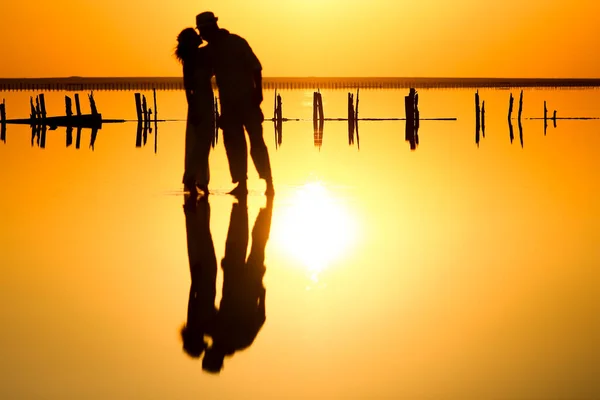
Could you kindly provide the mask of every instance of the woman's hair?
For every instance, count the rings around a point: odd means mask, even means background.
[[[192,28],[186,28],[181,31],[177,37],[177,45],[174,53],[179,62],[183,62],[186,58],[190,56],[194,50],[196,50],[202,42],[200,35]]]

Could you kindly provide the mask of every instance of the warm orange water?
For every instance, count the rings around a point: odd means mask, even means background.
[[[135,149],[135,123],[103,126],[93,150],[88,149],[90,130],[83,130],[82,149],[65,148],[65,128],[47,133],[46,148],[31,147],[28,127],[8,126],[6,144],[0,143],[1,228],[0,237],[1,398],[145,398],[248,398],[565,399],[596,399],[600,397],[600,268],[600,120],[561,120],[544,135],[542,121],[523,119],[523,148],[516,120],[512,145],[506,119],[509,91],[479,91],[486,108],[486,136],[476,146],[473,90],[423,90],[419,100],[422,117],[458,117],[454,122],[421,121],[420,146],[412,153],[404,139],[404,121],[360,122],[360,147],[348,145],[346,122],[325,122],[322,148],[314,148],[312,121],[283,123],[283,145],[276,150],[270,121],[264,125],[277,187],[269,241],[266,248],[266,322],[251,347],[226,359],[220,376],[203,373],[200,362],[184,354],[178,332],[186,317],[190,281],[180,183],[183,161],[184,121],[160,124],[157,154],[153,152],[154,133],[143,148]],[[543,101],[560,116],[600,116],[600,90],[525,90],[524,118],[543,116]],[[222,194],[231,187],[222,141],[211,154],[211,230],[218,261],[222,259],[233,198]],[[403,117],[403,91],[362,91],[360,95],[360,117]],[[96,103],[105,118],[135,118],[132,92],[96,92]],[[284,117],[312,118],[312,91],[282,91]],[[158,92],[159,118],[185,118],[184,92]],[[264,204],[263,186],[250,163],[249,229]],[[325,117],[345,117],[347,91],[323,91]],[[27,117],[29,93],[5,93],[9,118]],[[62,115],[64,92],[46,94],[47,112]],[[264,114],[272,116],[272,93],[265,93]]]

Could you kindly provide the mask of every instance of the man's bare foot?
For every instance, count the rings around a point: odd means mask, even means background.
[[[240,182],[234,189],[227,193],[236,197],[238,197],[247,196],[248,192],[246,182]]]

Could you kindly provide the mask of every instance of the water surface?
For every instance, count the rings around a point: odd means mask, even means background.
[[[0,231],[1,376],[0,398],[247,398],[590,399],[600,398],[600,299],[600,158],[600,120],[559,120],[544,131],[543,116],[543,101],[561,117],[600,117],[600,92],[595,90],[525,90],[521,135],[514,119],[512,142],[507,119],[509,90],[479,90],[486,109],[486,131],[476,144],[473,89],[418,91],[421,118],[456,117],[457,121],[421,121],[418,146],[414,152],[405,140],[404,121],[359,121],[359,140],[349,145],[346,121],[325,121],[321,145],[315,146],[312,118],[312,90],[282,90],[284,117],[306,120],[284,122],[281,146],[276,147],[272,122],[263,124],[273,167],[276,191],[265,263],[266,321],[252,345],[226,359],[220,375],[202,372],[202,362],[183,353],[179,330],[186,319],[190,281],[181,182],[186,108],[183,91],[158,92],[158,117],[179,120],[159,124],[157,149],[154,153],[155,132],[149,135],[147,145],[136,148],[136,123],[104,125],[90,149],[90,130],[83,130],[80,149],[65,144],[65,128],[47,132],[45,149],[31,143],[31,130],[25,126],[7,126],[6,143],[0,142],[0,208],[3,216]],[[234,198],[223,194],[232,187],[221,137],[211,156],[210,228],[218,262],[223,256]],[[404,118],[403,90],[364,90],[360,92],[360,118]],[[97,106],[105,118],[136,119],[133,92],[95,92]],[[248,210],[250,229],[266,202],[263,185],[250,163]],[[346,117],[347,90],[323,90],[325,117]],[[5,93],[8,118],[27,117],[30,92]],[[64,113],[64,92],[46,93],[48,114]],[[272,92],[266,92],[263,110],[268,119],[273,115]],[[220,270],[217,279],[217,306],[223,277]]]

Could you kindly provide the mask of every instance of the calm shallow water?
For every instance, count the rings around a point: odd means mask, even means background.
[[[276,186],[270,237],[266,249],[266,322],[250,347],[227,358],[219,376],[203,372],[201,362],[184,354],[178,331],[186,320],[190,282],[181,178],[183,161],[184,121],[159,124],[158,153],[154,153],[154,132],[145,147],[135,148],[136,123],[106,125],[99,131],[93,150],[89,148],[90,130],[83,130],[81,149],[65,148],[65,128],[47,133],[45,150],[31,144],[30,128],[8,125],[6,143],[0,143],[1,226],[0,235],[1,398],[405,398],[409,399],[556,398],[596,399],[600,397],[600,297],[600,120],[560,120],[544,134],[543,121],[526,119],[543,116],[543,101],[561,117],[600,117],[600,90],[525,90],[521,145],[516,119],[512,144],[506,119],[509,90],[480,90],[486,109],[486,136],[475,143],[474,90],[420,90],[421,118],[456,117],[458,121],[422,121],[416,152],[404,141],[404,121],[359,122],[360,144],[348,145],[347,122],[325,121],[322,146],[314,145],[312,121],[284,122],[282,144],[276,149],[272,123],[265,122],[265,137],[270,150]],[[218,262],[223,256],[234,198],[223,194],[232,187],[221,140],[211,155],[210,227]],[[403,117],[403,90],[366,90],[360,92],[360,116],[366,118]],[[136,118],[132,92],[96,92],[96,103],[105,118]],[[312,118],[312,91],[282,91],[284,118]],[[158,92],[159,118],[184,119],[186,110],[183,92]],[[265,202],[264,187],[250,163],[248,210],[250,229]],[[347,91],[322,91],[326,117],[345,117]],[[27,117],[29,93],[5,93],[9,118]],[[48,114],[63,114],[63,92],[46,93]],[[272,116],[272,96],[265,92],[264,114]],[[217,305],[223,276],[219,267]]]

